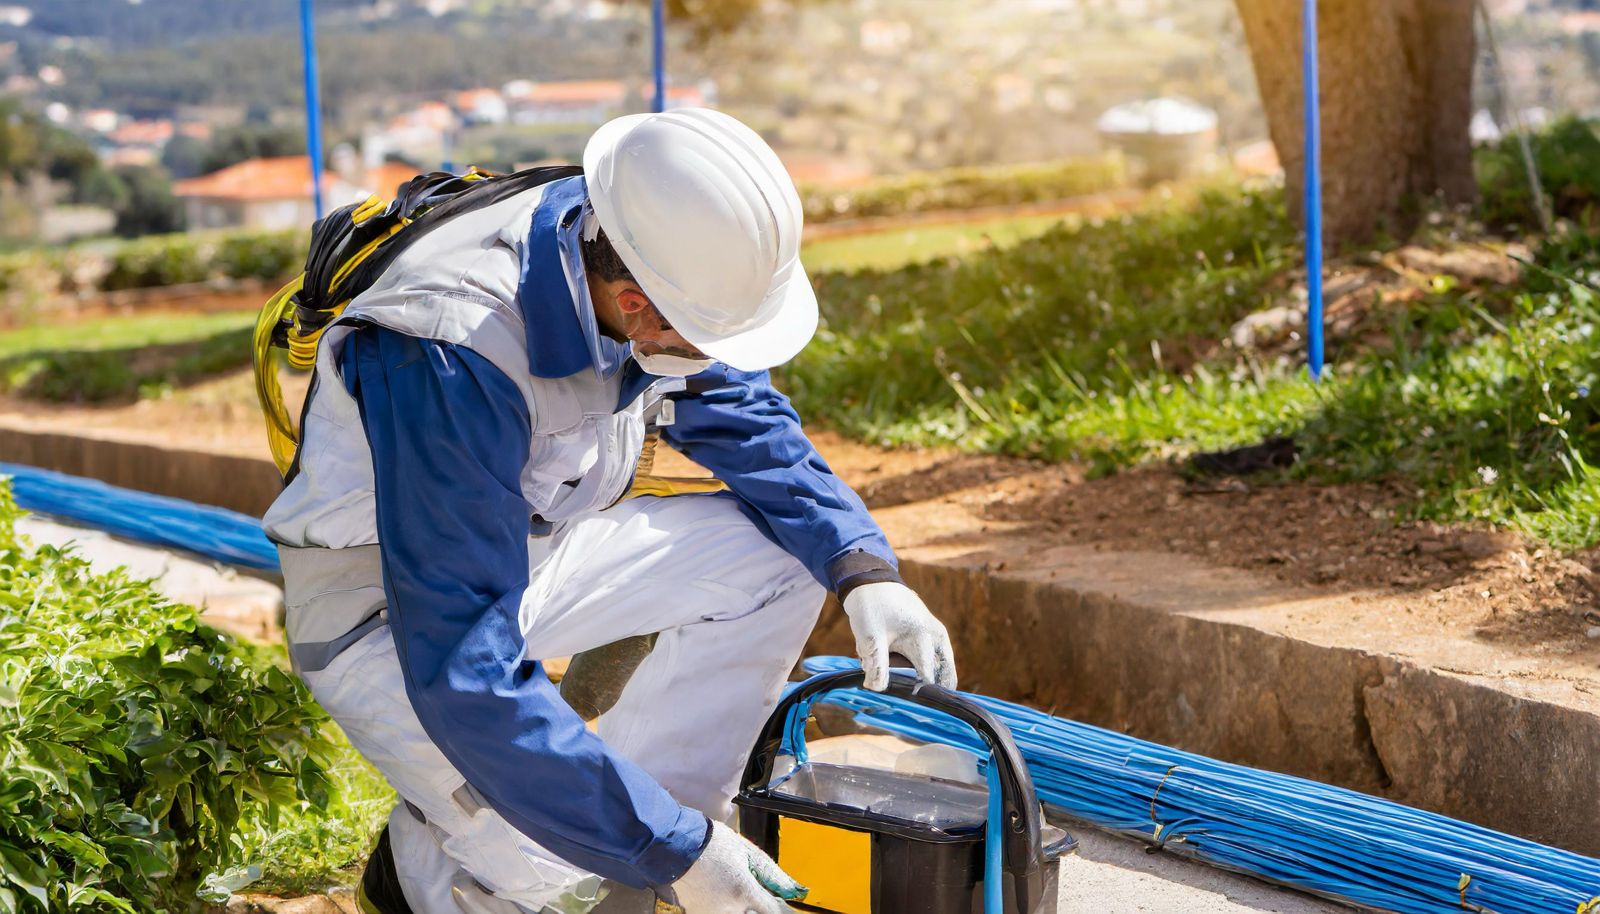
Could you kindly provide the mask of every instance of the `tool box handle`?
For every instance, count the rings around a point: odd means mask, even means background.
[[[991,713],[960,694],[901,672],[892,671],[886,693],[950,715],[968,725],[988,744],[992,754],[991,765],[1000,785],[1003,841],[1003,867],[1010,886],[1007,910],[1026,912],[1034,910],[1042,894],[1044,858],[1041,842],[1041,813],[1028,769],[1006,725]],[[804,721],[790,728],[790,717],[827,692],[863,686],[864,672],[856,669],[812,675],[777,703],[747,761],[740,792],[762,791],[769,785],[786,731],[790,731],[796,757],[804,758]]]

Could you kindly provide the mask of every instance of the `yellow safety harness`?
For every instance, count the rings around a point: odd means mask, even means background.
[[[473,169],[463,176],[440,172],[419,175],[400,187],[393,202],[371,195],[365,201],[337,209],[314,224],[304,272],[276,291],[259,312],[253,337],[254,380],[274,462],[286,479],[293,476],[301,437],[284,401],[274,350],[282,350],[289,366],[303,371],[314,367],[321,336],[356,296],[370,287],[406,248],[447,219],[498,202],[532,187],[583,173],[577,166],[546,166],[500,175]],[[714,492],[727,488],[720,481],[711,478],[663,477],[652,474],[661,425],[670,423],[671,403],[667,403],[667,422],[658,422],[646,436],[631,488],[623,497]]]
[[[335,210],[314,224],[304,272],[272,295],[259,314],[253,339],[255,389],[266,424],[273,460],[286,478],[292,475],[301,437],[284,402],[274,350],[282,349],[290,366],[304,371],[313,367],[322,334],[343,312],[351,300],[371,286],[406,248],[452,217],[504,200],[515,194],[558,179],[582,174],[577,166],[546,166],[500,175],[474,169],[463,175],[440,172],[419,175],[401,186],[392,202],[373,195],[364,201]]]

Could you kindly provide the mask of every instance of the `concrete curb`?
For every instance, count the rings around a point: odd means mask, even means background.
[[[1580,853],[1600,856],[1600,836],[1592,825],[1600,805],[1600,715],[1511,692],[1506,682],[1427,669],[1396,656],[1287,637],[1250,624],[1193,614],[1077,581],[1045,581],[1032,574],[932,562],[902,555],[902,573],[950,628],[961,662],[963,688],[1030,704],[1055,714],[1218,759],[1288,773],[1377,795]],[[814,653],[850,654],[852,642],[842,613],[830,609],[807,648]],[[1169,586],[1179,593],[1192,583],[1179,557],[1171,557]]]
[[[1600,713],[1524,690],[1513,680],[1440,671],[1391,653],[1290,637],[1271,630],[1271,614],[1295,605],[1246,574],[1161,554],[1119,555],[1072,547],[1016,570],[997,569],[985,553],[912,548],[902,553],[903,574],[950,627],[961,654],[964,687],[1206,755],[1350,787],[1586,854],[1600,855],[1600,835],[1592,824],[1600,810]],[[0,427],[0,458],[259,515],[280,489],[271,461]],[[853,643],[837,606],[829,609],[807,647],[811,652],[849,654]]]

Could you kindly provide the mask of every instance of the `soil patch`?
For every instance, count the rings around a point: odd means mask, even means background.
[[[870,506],[881,509],[936,498],[987,520],[1021,527],[1013,547],[1026,551],[1076,543],[1110,551],[1163,551],[1199,556],[1211,564],[1248,569],[1314,592],[1369,591],[1373,597],[1403,597],[1419,611],[1418,624],[1465,626],[1485,640],[1561,654],[1585,650],[1600,633],[1600,551],[1569,555],[1541,547],[1516,534],[1482,526],[1402,521],[1406,498],[1399,483],[1335,485],[1249,481],[1237,477],[1191,481],[1169,467],[1151,467],[1088,481],[1080,468],[1003,458],[918,452],[875,452],[871,462],[860,462],[862,447],[819,435],[831,461],[854,482]]]

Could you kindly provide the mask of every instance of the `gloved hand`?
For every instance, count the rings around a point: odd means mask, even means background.
[[[945,626],[930,612],[917,594],[903,584],[895,582],[877,582],[862,585],[850,590],[843,601],[865,674],[865,688],[882,692],[888,685],[890,652],[897,652],[907,657],[923,679],[948,689],[956,689],[957,679],[952,646]]]
[[[792,910],[783,901],[798,901],[805,897],[807,890],[782,871],[770,857],[734,831],[713,821],[711,837],[700,857],[672,887],[678,904],[686,914],[785,914]]]

